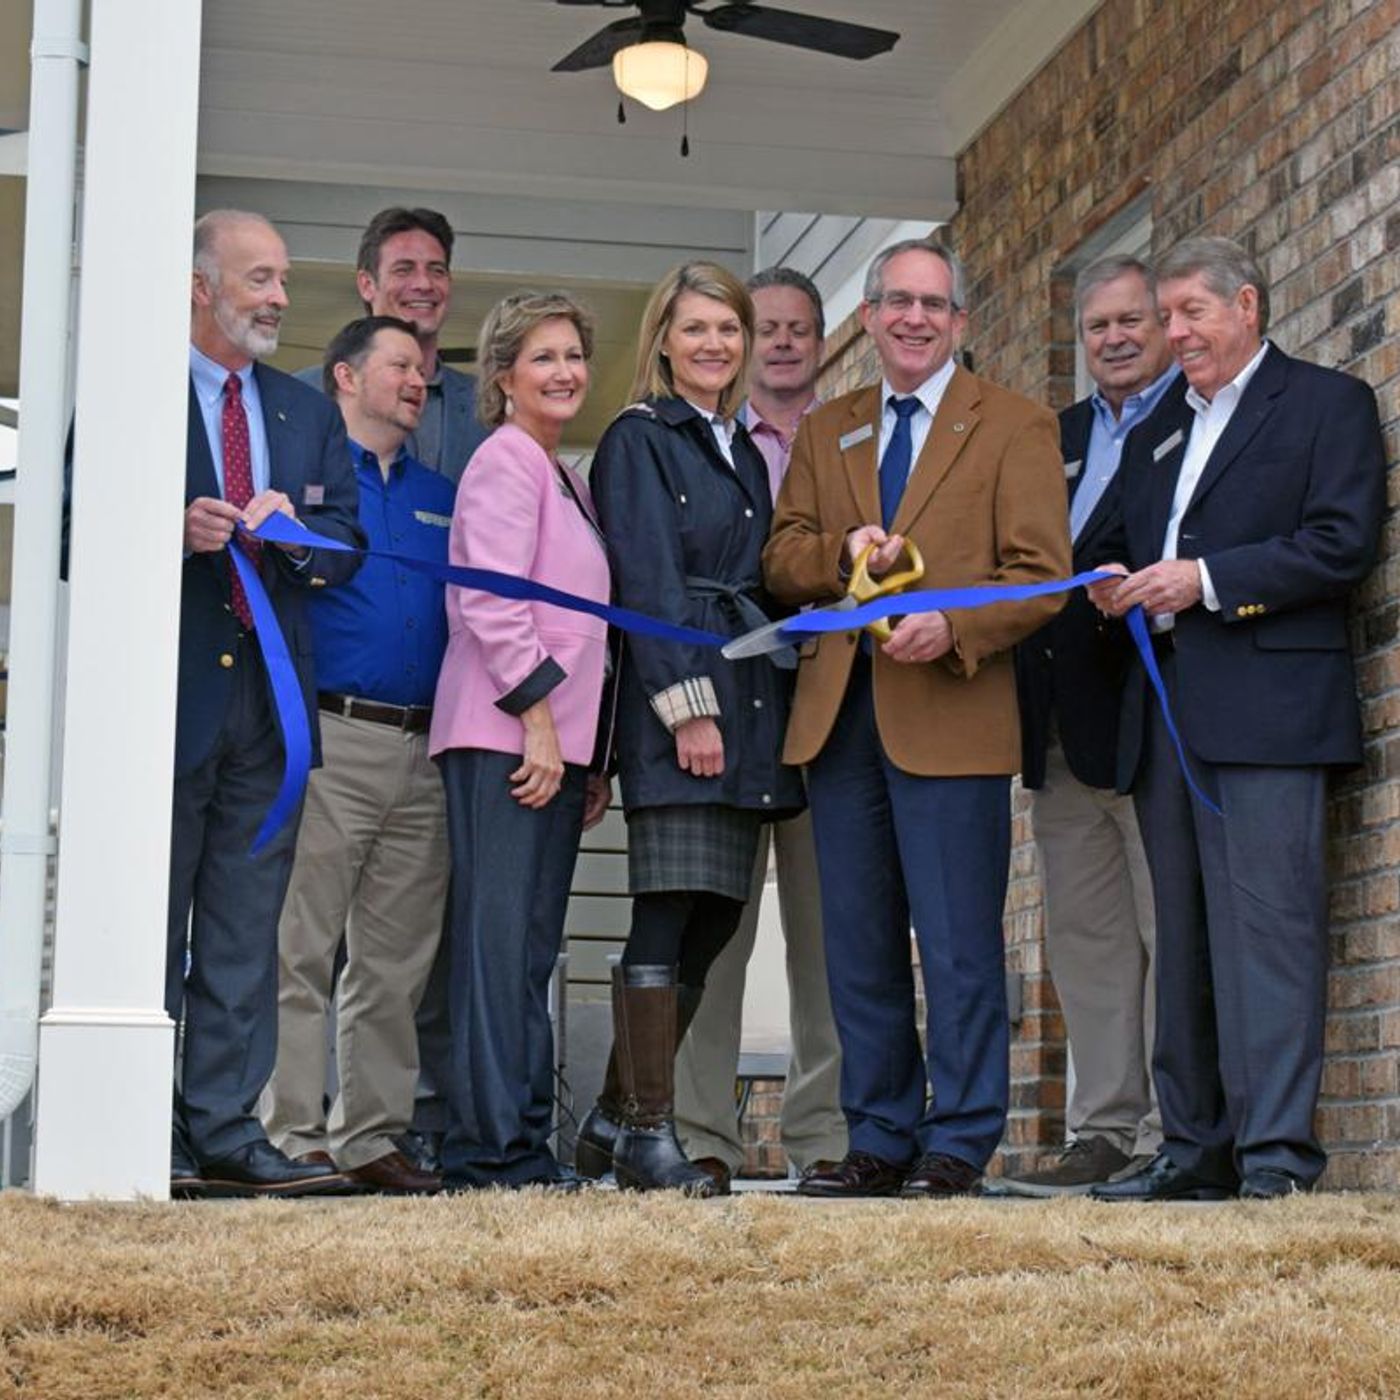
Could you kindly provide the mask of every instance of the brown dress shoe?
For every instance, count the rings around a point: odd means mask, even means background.
[[[878,1197],[897,1195],[905,1177],[905,1168],[868,1153],[852,1150],[829,1171],[810,1170],[797,1184],[796,1191],[800,1195],[827,1198]]]
[[[691,1165],[706,1173],[715,1184],[715,1195],[731,1195],[732,1172],[727,1163],[716,1157],[709,1156],[691,1159]]]
[[[327,1167],[334,1171],[339,1171],[330,1154],[322,1150],[311,1150],[298,1155],[292,1159],[299,1165]]]
[[[391,1152],[360,1167],[348,1170],[343,1174],[352,1181],[384,1194],[431,1195],[442,1191],[443,1183],[439,1175],[422,1170],[400,1151]]]
[[[981,1177],[980,1170],[961,1160],[946,1154],[932,1153],[921,1157],[904,1182],[899,1194],[905,1198],[942,1198],[977,1194]]]
[[[830,1174],[839,1168],[840,1164],[836,1159],[817,1159],[809,1164],[798,1173],[798,1181],[805,1180],[814,1175]]]

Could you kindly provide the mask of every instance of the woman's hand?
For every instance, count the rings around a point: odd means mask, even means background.
[[[612,786],[610,778],[603,774],[589,773],[587,780],[586,794],[582,828],[584,832],[590,830],[603,819],[611,802]]]
[[[545,697],[520,714],[524,730],[524,748],[522,765],[508,776],[512,786],[512,796],[523,805],[532,809],[542,809],[556,796],[562,783],[564,766],[557,734],[548,701]]]
[[[724,772],[724,755],[722,735],[714,719],[708,716],[685,721],[675,731],[677,762],[681,769],[699,777],[714,777]]]

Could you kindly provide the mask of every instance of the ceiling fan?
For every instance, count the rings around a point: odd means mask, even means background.
[[[704,84],[708,65],[703,55],[686,45],[683,28],[687,14],[696,15],[708,28],[854,59],[867,59],[893,48],[900,34],[846,21],[823,18],[739,0],[723,0],[707,9],[692,0],[557,0],[562,4],[638,10],[638,14],[609,23],[554,65],[551,71],[572,72],[612,65],[618,89],[657,110],[697,97]]]

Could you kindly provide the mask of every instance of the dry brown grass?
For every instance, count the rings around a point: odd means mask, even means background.
[[[1328,1197],[1258,1205],[1133,1209],[1084,1202],[824,1205],[756,1195],[713,1204],[597,1193],[569,1200],[528,1193],[409,1201],[64,1207],[18,1195],[0,1197],[0,1395],[63,1397],[130,1396],[635,1396],[916,1396],[1309,1397],[1400,1394],[1400,1198]]]

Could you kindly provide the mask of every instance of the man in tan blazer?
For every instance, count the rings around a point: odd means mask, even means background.
[[[1020,764],[1020,734],[1010,647],[1057,612],[1061,598],[908,615],[883,643],[858,633],[831,633],[804,644],[784,758],[807,768],[818,855],[832,1001],[843,1053],[842,1103],[850,1131],[850,1152],[834,1170],[808,1176],[798,1187],[804,1194],[942,1196],[972,1193],[1004,1129],[1008,1090],[1008,1031],[1001,924],[1010,846],[1009,780]],[[925,560],[923,587],[1037,583],[1068,576],[1071,561],[1055,415],[953,363],[967,319],[960,267],[951,253],[930,240],[911,240],[885,249],[869,266],[861,315],[880,357],[883,381],[811,412],[800,428],[763,562],[769,590],[789,604],[830,602],[843,593],[854,561],[870,545],[872,573],[888,573],[910,541]],[[912,916],[928,1011],[926,1061],[915,1028],[909,934]]]

